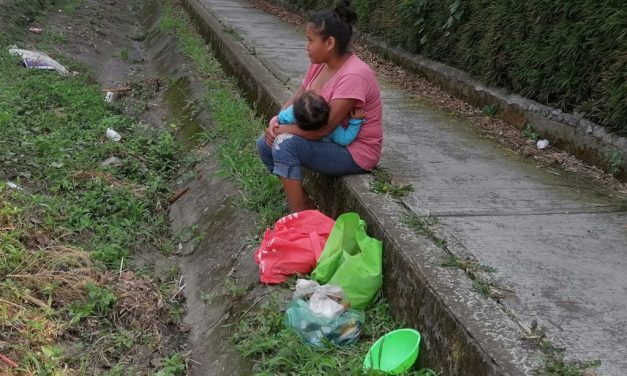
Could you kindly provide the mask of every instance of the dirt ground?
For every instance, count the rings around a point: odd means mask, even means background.
[[[93,80],[101,86],[103,101],[108,90],[117,93],[114,105],[123,114],[136,118],[148,128],[162,128],[166,117],[161,92],[163,85],[150,63],[144,60],[146,33],[143,29],[139,17],[139,2],[120,0],[83,0],[71,11],[53,8],[28,26],[42,29],[43,33],[32,33],[20,47],[30,49],[44,45],[49,55],[83,74],[93,75]],[[135,346],[125,355],[129,369],[141,370],[139,374],[153,374],[160,364],[160,354],[187,352],[187,334],[189,326],[172,324],[163,296],[170,298],[170,291],[160,291],[172,274],[177,272],[177,260],[165,256],[153,249],[141,249],[135,257],[133,270],[146,270],[155,278],[143,277],[130,270],[118,273],[107,272],[101,275],[88,276],[104,285],[111,286],[120,298],[118,306],[122,307],[118,317],[120,328],[124,328],[127,320],[133,321],[133,327],[141,327],[145,333],[154,333],[155,342],[149,346]],[[75,350],[71,338],[85,338],[83,334],[67,332],[62,343],[68,357],[73,357]],[[110,366],[105,348],[99,358],[94,358],[89,370],[101,369],[104,374]],[[175,286],[173,299],[184,303],[185,298]],[[102,338],[95,338],[92,348],[96,347]],[[95,328],[81,327],[80,331],[88,331]]]

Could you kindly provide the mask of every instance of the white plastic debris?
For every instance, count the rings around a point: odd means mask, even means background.
[[[101,163],[101,166],[105,167],[109,166],[113,166],[116,167],[122,165],[122,161],[118,158],[114,156],[110,157]]]
[[[69,71],[62,65],[47,55],[46,53],[38,51],[34,51],[16,48],[10,48],[9,51],[11,54],[21,56],[24,67],[30,68],[48,70],[54,70],[58,72],[62,75],[69,75]]]
[[[111,128],[109,128],[106,130],[106,134],[107,138],[113,141],[118,142],[122,139],[121,135]]]
[[[330,318],[336,317],[346,310],[346,307],[341,302],[345,300],[345,295],[341,287],[332,285],[325,285],[317,288],[309,300],[309,307],[313,313]]]
[[[113,102],[115,98],[115,94],[113,92],[109,91],[105,93],[105,102],[109,103]]]
[[[295,287],[295,291],[293,295],[293,299],[302,299],[311,296],[320,285],[314,281],[303,279],[298,279]]]
[[[295,292],[292,299],[301,299],[310,301],[308,304],[311,311],[316,314],[329,318],[333,318],[338,316],[348,309],[343,303],[346,297],[342,288],[334,285],[320,285],[316,282],[311,280],[299,279],[296,284]]]
[[[12,182],[8,181],[6,184],[10,189],[23,190],[20,186]]]
[[[549,141],[545,139],[542,139],[537,141],[537,148],[541,150],[546,149],[549,145]]]

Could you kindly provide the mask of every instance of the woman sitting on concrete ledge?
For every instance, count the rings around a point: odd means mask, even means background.
[[[280,177],[291,213],[314,207],[302,187],[303,167],[328,176],[339,176],[369,172],[375,168],[380,159],[383,139],[382,122],[382,106],[379,87],[373,70],[348,49],[353,32],[352,24],[356,19],[356,14],[350,7],[350,0],[341,0],[335,10],[323,10],[313,14],[306,27],[307,51],[311,64],[299,89],[289,101],[284,104],[283,109],[289,107],[299,95],[310,90],[322,96],[331,107],[327,124],[318,130],[303,130],[296,126],[279,126],[276,116],[270,120],[264,134],[256,143],[263,162],[270,172]],[[355,141],[346,146],[323,139],[332,133],[339,124],[346,124],[354,107],[362,110],[367,120],[362,126]]]

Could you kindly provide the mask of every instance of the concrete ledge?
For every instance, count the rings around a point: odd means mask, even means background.
[[[627,138],[615,134],[587,119],[539,103],[530,99],[509,93],[504,89],[484,85],[469,74],[461,70],[394,47],[365,35],[361,34],[358,39],[382,56],[404,67],[420,74],[450,94],[478,107],[496,104],[498,117],[522,129],[530,125],[553,144],[587,162],[591,163],[604,170],[608,168],[606,154],[618,151],[623,155],[622,173],[618,176],[623,179],[627,179]]]
[[[233,37],[232,33],[227,32],[219,20],[197,1],[182,1],[182,3],[198,27],[201,34],[218,52],[217,56],[223,64],[225,71],[237,79],[240,87],[244,88],[246,97],[255,107],[258,113],[264,115],[277,114],[283,102],[291,97],[291,92],[281,83],[279,78],[271,72],[255,57],[251,55],[250,51]]]
[[[464,71],[392,46],[369,35],[357,32],[357,38],[383,57],[405,68],[420,74],[450,94],[478,107],[496,104],[498,117],[522,129],[530,125],[553,144],[587,162],[607,171],[608,165],[606,159],[607,153],[620,152],[623,157],[622,170],[618,176],[622,180],[627,180],[627,137],[622,137],[591,121],[570,113],[565,113],[560,110],[509,92],[502,88],[486,86]],[[288,0],[271,0],[306,16],[307,12],[299,8]]]
[[[400,223],[408,208],[386,197],[370,192],[369,186],[373,178],[369,175],[351,176],[338,179],[330,179],[312,173],[307,176],[306,185],[326,213],[332,216],[348,211],[356,211],[368,222],[370,234],[384,241],[384,294],[389,301],[395,315],[423,332],[421,363],[449,375],[525,375],[540,364],[540,354],[521,339],[522,331],[500,304],[473,292],[471,280],[460,270],[440,267],[447,254],[428,240],[419,238],[409,229]],[[263,63],[250,55],[246,47],[225,31],[218,19],[197,0],[184,0],[185,7],[192,14],[204,36],[213,46],[228,71],[234,75],[261,115],[273,116],[282,102],[291,94],[268,70]]]

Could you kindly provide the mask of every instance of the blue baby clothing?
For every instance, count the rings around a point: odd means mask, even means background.
[[[355,140],[363,122],[363,119],[350,118],[348,122],[348,127],[344,128],[342,125],[338,125],[332,133],[327,137],[337,144],[345,146],[350,144]],[[279,124],[292,124],[297,123],[294,114],[293,107],[292,105],[287,108],[279,112],[277,119]]]

